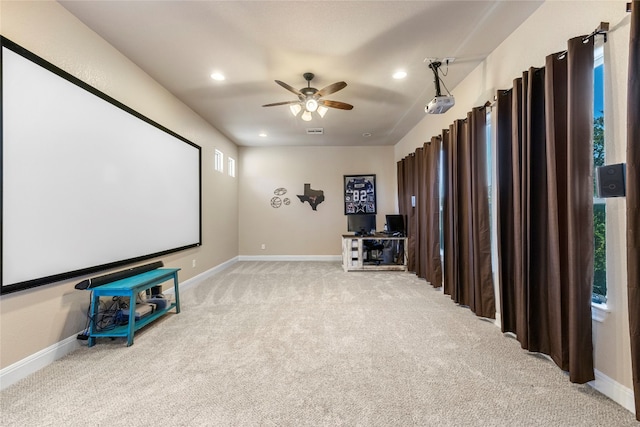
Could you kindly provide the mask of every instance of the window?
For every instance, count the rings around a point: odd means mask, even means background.
[[[607,286],[606,279],[606,205],[604,199],[598,198],[597,189],[594,172],[594,216],[593,220],[594,230],[594,273],[592,303],[606,303]],[[605,165],[604,88],[604,57],[603,45],[598,45],[595,50],[594,79],[594,89],[593,154],[593,168]]]
[[[222,152],[216,149],[215,152],[214,162],[214,166],[215,170],[219,172],[223,172],[223,158],[224,156]]]
[[[229,176],[234,177],[236,176],[236,171],[235,167],[236,167],[235,163],[235,159],[228,157],[228,169],[227,167],[228,174]]]

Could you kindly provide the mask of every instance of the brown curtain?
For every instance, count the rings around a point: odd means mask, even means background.
[[[428,241],[427,248],[425,255],[427,260],[427,270],[425,278],[435,287],[442,287],[442,266],[440,236],[440,172],[441,136],[432,137],[430,144],[425,149],[426,158],[425,162],[428,166],[425,178],[429,185],[426,197],[428,201],[427,206],[427,223],[425,239]]]
[[[468,115],[466,120],[456,120],[443,135],[443,161],[445,169],[443,226],[445,235],[444,246],[444,291],[457,303],[468,306],[477,316],[495,318],[495,303],[493,282],[491,272],[491,262],[486,147],[486,111],[483,107],[474,109]]]
[[[568,41],[568,51],[563,55],[554,54],[547,57],[544,68],[531,68],[515,81],[510,96],[501,90],[498,94],[497,135],[498,165],[498,201],[499,271],[501,282],[503,331],[515,333],[523,348],[549,355],[561,369],[568,371],[572,382],[583,383],[593,379],[593,351],[591,333],[591,293],[593,274],[593,196],[591,165],[592,161],[593,79],[593,38],[584,43],[583,36]]]
[[[450,295],[453,300],[457,302],[461,300],[459,289],[460,280],[458,264],[458,237],[459,233],[458,220],[459,215],[458,198],[458,177],[457,164],[454,160],[458,158],[458,128],[462,123],[457,120],[454,124],[450,125],[448,130],[443,131],[443,175],[444,179],[443,204],[443,211],[444,245],[443,249],[444,255],[444,286],[443,290],[445,294]]]
[[[398,197],[398,212],[402,215],[406,215],[406,203],[407,196],[405,191],[404,174],[405,174],[404,169],[405,165],[403,160],[397,161],[397,179],[398,193],[397,191]]]
[[[486,114],[486,108],[473,108],[467,117],[467,128],[469,147],[471,184],[470,188],[471,202],[471,225],[472,231],[471,254],[473,262],[473,296],[471,308],[473,312],[483,317],[495,318],[495,297],[492,273],[490,217],[489,210],[489,195],[487,161]]]
[[[427,220],[426,208],[427,204],[427,199],[425,195],[427,191],[428,184],[425,179],[426,172],[425,157],[425,145],[416,149],[414,155],[415,160],[414,179],[415,202],[413,234],[415,238],[415,244],[413,254],[415,274],[419,277],[425,278],[427,265],[426,260],[426,250],[427,242],[426,238]]]
[[[420,277],[430,282],[435,287],[442,286],[442,270],[440,256],[439,231],[439,163],[440,137],[435,137],[413,153],[402,160],[397,164],[399,204],[399,212],[407,217],[408,247],[408,270],[413,271]],[[412,196],[415,196],[415,207],[412,206]]]
[[[414,188],[415,182],[414,178],[416,162],[414,152],[397,163],[398,193],[399,214],[404,215],[405,219],[405,224],[407,232],[407,248],[404,249],[407,251],[407,267],[408,271],[415,271],[415,249],[416,245],[415,222],[415,208],[412,207],[412,198],[415,194]]]
[[[627,249],[628,289],[628,305],[629,309],[633,378],[633,384],[635,399],[636,419],[640,421],[640,309],[640,237],[640,178],[640,1],[632,1],[629,64],[628,91],[627,138],[627,159],[626,178],[627,188],[626,192],[627,210]]]
[[[457,157],[457,147],[455,143],[458,140],[452,136],[454,130],[452,124],[449,129],[445,129],[442,134],[443,180],[443,222],[444,236],[443,247],[444,251],[443,268],[443,290],[446,295],[450,295],[455,301],[457,297],[457,291],[455,285],[458,281],[458,272],[455,261],[455,250],[458,230],[456,221],[457,209],[457,198],[453,190],[457,187],[456,178],[457,174],[455,165],[452,160]]]
[[[513,90],[498,91],[496,104],[497,112],[495,119],[496,145],[496,190],[497,194],[496,203],[497,218],[498,274],[498,279],[500,286],[501,327],[503,332],[515,332],[516,328],[515,310],[511,309],[515,303],[515,289],[514,285],[515,269],[515,259],[513,255],[514,229],[514,205],[512,145],[511,131],[513,124],[511,111]]]
[[[439,227],[439,171],[440,137],[433,137],[430,142],[427,142],[415,152],[416,164],[416,202],[416,234],[417,238],[415,258],[416,266],[416,274],[420,277],[425,279],[435,287],[442,287],[442,272],[440,250]]]
[[[407,270],[412,271],[416,271],[416,263],[415,259],[416,247],[416,222],[415,209],[412,205],[412,199],[416,193],[414,176],[416,167],[416,157],[413,153],[404,158],[404,180],[406,200],[404,212],[401,212],[405,217],[407,232],[407,248],[405,249],[407,252]]]

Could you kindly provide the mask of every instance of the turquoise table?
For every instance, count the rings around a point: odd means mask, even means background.
[[[92,293],[90,312],[90,319],[96,319],[99,313],[99,297],[114,296],[129,297],[129,321],[127,325],[122,325],[108,330],[96,331],[94,321],[92,320],[89,325],[88,347],[94,346],[97,337],[127,337],[127,346],[131,346],[133,342],[134,332],[175,308],[176,313],[180,313],[180,306],[178,282],[178,268],[166,268],[153,270],[90,289]],[[135,320],[135,303],[138,293],[172,279],[174,283],[175,301],[166,307],[140,319]]]

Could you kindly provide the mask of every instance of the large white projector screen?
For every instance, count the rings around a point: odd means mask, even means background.
[[[128,264],[201,244],[201,192],[200,147],[143,116],[8,40],[2,38],[2,254],[2,293],[7,293]]]

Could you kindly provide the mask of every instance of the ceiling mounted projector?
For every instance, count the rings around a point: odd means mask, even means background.
[[[441,114],[447,111],[455,105],[455,98],[451,95],[441,95],[433,98],[425,107],[425,113],[430,114]]]
[[[434,74],[435,79],[434,80],[436,91],[436,95],[425,107],[425,113],[430,114],[443,114],[455,105],[455,99],[450,93],[447,95],[442,95],[440,88],[440,78],[438,72],[438,68],[443,64],[439,61],[429,62],[429,68],[431,68]]]

